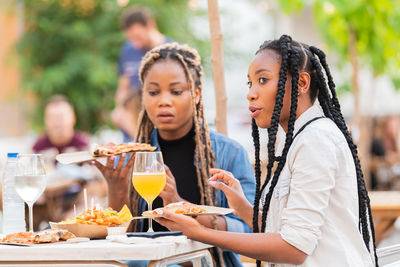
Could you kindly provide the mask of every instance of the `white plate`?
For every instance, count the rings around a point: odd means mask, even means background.
[[[226,215],[231,213],[235,210],[234,209],[219,207],[203,205],[197,205],[201,208],[205,209],[206,211],[201,213],[189,214],[183,214],[186,215],[191,216],[210,215]],[[145,215],[141,216],[133,217],[133,219],[139,219],[154,218],[158,218],[163,216],[159,214],[156,215]]]
[[[67,164],[80,163],[95,160],[100,158],[102,157],[93,157],[93,156],[90,151],[81,151],[79,152],[65,153],[59,154],[56,156],[56,160],[61,163],[63,164]]]

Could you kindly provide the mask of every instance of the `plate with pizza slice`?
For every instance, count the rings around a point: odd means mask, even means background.
[[[148,211],[142,212],[142,216],[134,217],[132,218],[135,219],[154,218],[161,217],[163,212],[166,211],[178,214],[182,214],[191,216],[206,215],[226,215],[231,213],[235,210],[229,208],[225,208],[212,206],[202,205],[198,205],[184,201],[180,202],[172,203],[164,207]]]
[[[80,163],[94,160],[98,158],[113,156],[119,155],[125,153],[130,153],[142,151],[155,151],[156,147],[149,145],[151,144],[139,143],[134,143],[132,142],[117,144],[111,142],[107,144],[103,144],[95,145],[91,151],[84,151],[58,154],[56,157],[57,161],[63,164],[67,164]]]
[[[76,238],[74,234],[66,230],[60,229],[48,229],[36,233],[28,232],[21,232],[9,234],[4,237],[5,238],[0,239],[0,244],[7,245],[30,246],[38,244],[49,243],[55,243],[60,241],[64,241]]]

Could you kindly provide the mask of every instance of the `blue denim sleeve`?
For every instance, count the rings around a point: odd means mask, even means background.
[[[217,164],[217,167],[228,171],[232,173],[240,182],[246,197],[250,203],[254,203],[255,191],[255,181],[253,169],[248,158],[247,152],[238,143],[234,146],[224,146],[222,153],[218,153],[218,157],[222,156],[223,161],[216,160],[221,164]],[[227,230],[231,232],[235,232],[250,233],[252,232],[251,228],[241,219],[233,214],[228,215],[224,216],[227,224]],[[218,195],[218,204],[223,207],[228,207],[228,202],[223,192],[219,190]]]

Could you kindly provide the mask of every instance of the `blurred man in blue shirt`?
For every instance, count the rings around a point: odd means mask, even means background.
[[[116,109],[123,105],[127,99],[139,99],[135,102],[140,104],[141,92],[141,86],[138,74],[141,60],[147,51],[158,45],[171,41],[158,31],[156,23],[151,13],[147,8],[134,6],[128,9],[123,13],[121,22],[123,31],[127,40],[123,45],[120,54],[118,66],[119,81],[116,96]],[[132,120],[125,122],[112,117],[113,123],[122,129],[124,134],[124,141],[132,139],[136,128],[136,124],[132,125]],[[137,112],[140,108],[125,111],[133,113],[134,121],[137,121],[138,114]],[[126,125],[130,125],[130,129],[125,129]]]

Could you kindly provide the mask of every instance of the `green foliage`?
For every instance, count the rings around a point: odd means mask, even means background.
[[[94,131],[100,126],[108,122],[108,113],[114,105],[114,95],[117,84],[117,63],[120,49],[124,39],[120,26],[120,15],[123,10],[115,0],[24,0],[26,31],[16,47],[20,57],[23,87],[35,93],[38,101],[38,110],[34,115],[36,126],[40,126],[44,123],[42,117],[44,104],[51,95],[58,94],[65,94],[74,105],[77,115],[77,128],[86,131]],[[130,4],[143,4],[153,10],[161,32],[172,38],[181,42],[187,42],[203,52],[204,41],[196,39],[190,30],[188,20],[193,14],[188,8],[187,1],[177,0],[131,0]]]
[[[398,71],[400,64],[400,6],[398,1],[386,0],[315,0],[312,5],[316,23],[328,47],[332,50],[338,53],[342,60],[349,61],[349,41],[350,31],[354,31],[356,36],[356,43],[357,55],[361,60],[361,64],[368,66],[373,70],[375,76],[383,74],[389,75],[394,82],[400,78]],[[287,5],[297,2],[296,6],[301,6],[304,0],[279,0],[283,10],[288,11]]]
[[[320,0],[315,2],[314,9],[314,13],[321,30],[327,40],[328,45],[334,47],[336,51],[340,51],[340,55],[346,60],[348,56],[349,32],[352,29],[356,35],[356,43],[357,53],[362,59],[364,63],[371,67],[375,75],[380,75],[384,73],[393,77],[397,76],[397,70],[400,65],[400,8],[396,1],[386,0],[364,0],[350,1],[340,0],[324,1]]]
[[[306,3],[302,0],[278,0],[280,6],[285,13],[296,13],[301,11],[305,4]]]

